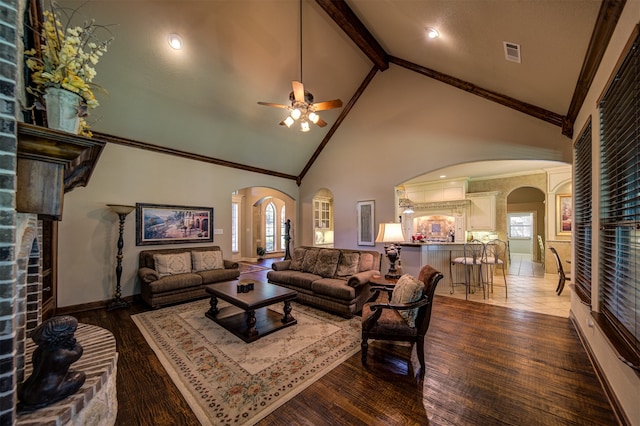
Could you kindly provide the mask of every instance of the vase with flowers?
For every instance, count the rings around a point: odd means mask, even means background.
[[[26,50],[26,64],[30,71],[31,85],[27,88],[28,92],[37,97],[46,108],[48,127],[75,133],[80,133],[91,136],[85,120],[89,110],[97,107],[99,103],[95,96],[95,91],[101,88],[92,82],[96,74],[95,66],[106,51],[113,38],[111,34],[104,40],[99,40],[99,32],[108,30],[106,26],[96,24],[94,20],[85,21],[80,25],[71,25],[71,21],[77,13],[77,9],[71,10],[62,8],[52,1],[49,9],[43,12],[44,21],[38,34],[41,48]],[[66,24],[62,24],[61,18],[66,19]]]

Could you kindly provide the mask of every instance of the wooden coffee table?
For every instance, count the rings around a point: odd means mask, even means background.
[[[206,286],[206,292],[211,295],[210,304],[211,308],[204,314],[209,318],[248,343],[256,340],[280,329],[296,324],[297,320],[291,315],[291,300],[296,298],[298,292],[277,285],[250,280],[236,280],[225,282],[217,283]],[[254,289],[244,293],[238,292],[238,284],[247,284],[250,282],[254,284]],[[284,302],[284,315],[272,310],[267,306]],[[218,298],[229,302],[232,306],[218,308]],[[237,312],[239,307],[243,312]]]

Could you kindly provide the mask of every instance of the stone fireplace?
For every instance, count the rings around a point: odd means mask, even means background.
[[[117,356],[115,340],[112,333],[99,327],[80,323],[75,338],[83,345],[84,353],[80,360],[72,365],[72,369],[85,372],[87,376],[85,383],[77,393],[57,403],[30,413],[16,413],[15,425],[58,424],[114,425],[117,413],[116,379],[117,367]],[[16,217],[16,284],[15,335],[14,339],[15,355],[15,382],[19,386],[32,372],[31,357],[35,345],[29,338],[30,332],[43,321],[42,304],[43,287],[42,272],[42,223],[36,214],[18,213]]]

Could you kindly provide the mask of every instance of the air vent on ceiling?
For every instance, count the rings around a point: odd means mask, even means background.
[[[518,63],[521,63],[521,58],[520,45],[515,43],[507,42],[503,42],[506,60]]]

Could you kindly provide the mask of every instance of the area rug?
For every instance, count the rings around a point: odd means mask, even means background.
[[[239,266],[240,274],[241,274],[260,271],[270,269],[267,267],[256,265],[239,262]]]
[[[292,302],[292,314],[299,323],[270,334],[254,342],[248,344],[204,316],[209,307],[208,299],[198,301],[134,315],[133,320],[202,424],[207,425],[252,425],[292,398],[341,363],[360,350],[361,334],[361,321],[359,317],[346,319]],[[270,307],[282,314],[281,304]],[[226,302],[219,301],[218,307],[229,306]]]

